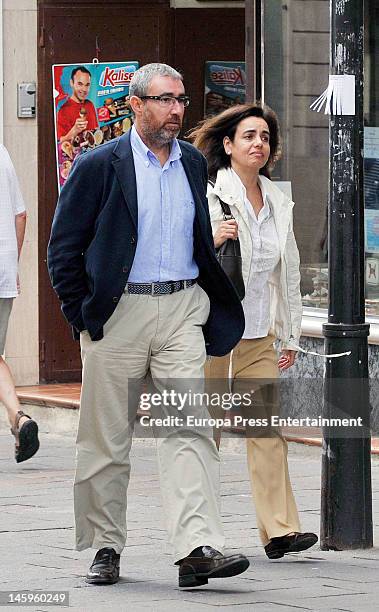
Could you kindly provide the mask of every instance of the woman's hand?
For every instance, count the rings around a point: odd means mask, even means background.
[[[297,353],[297,352],[293,350],[284,349],[281,351],[281,355],[278,361],[278,366],[280,370],[285,370],[291,367],[294,363]]]
[[[234,218],[230,220],[224,221],[223,220],[220,224],[214,236],[214,242],[215,248],[219,248],[226,240],[230,238],[235,240],[238,236],[238,227],[237,223]]]

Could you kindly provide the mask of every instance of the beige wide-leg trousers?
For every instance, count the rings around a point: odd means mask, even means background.
[[[77,445],[77,466],[74,488],[74,499],[77,549],[112,547],[120,554],[126,542],[126,496],[130,473],[129,456],[138,401],[137,397],[130,394],[129,379],[141,379],[149,372],[157,389],[162,390],[167,379],[178,389],[184,389],[190,380],[192,390],[202,389],[205,348],[202,327],[209,315],[209,298],[199,285],[169,295],[155,296],[124,294],[115,311],[104,327],[104,339],[92,342],[87,332],[81,334],[83,377]],[[177,561],[186,556],[196,547],[206,545],[223,550],[224,538],[219,509],[219,458],[210,427],[187,427],[177,432],[173,431],[162,437],[156,432],[161,488],[169,538],[174,548]],[[201,417],[204,409],[191,406],[191,413]],[[185,407],[180,414],[184,419],[189,408]],[[145,502],[149,505],[149,493],[147,489]]]
[[[288,446],[278,429],[268,431],[256,429],[251,435],[246,431],[247,456],[249,473],[261,541],[264,546],[273,538],[300,531],[300,523],[289,476],[287,458]],[[278,405],[277,388],[273,385],[263,383],[278,377],[277,355],[273,345],[275,338],[270,335],[265,338],[241,340],[232,352],[232,389],[234,393],[243,393],[253,386],[256,390],[253,396],[253,406],[243,415],[249,417],[268,417],[272,414],[278,414]],[[220,381],[228,379],[230,355],[219,358],[213,358],[206,366],[206,376]],[[220,430],[215,430],[216,441],[221,435]],[[256,387],[250,383],[254,379],[259,379]]]

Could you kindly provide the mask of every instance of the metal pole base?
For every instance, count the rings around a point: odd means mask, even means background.
[[[371,448],[368,373],[368,352],[367,339],[369,331],[369,324],[348,325],[344,324],[325,324],[323,328],[325,337],[325,352],[330,354],[351,351],[349,356],[327,360],[324,393],[324,405],[323,416],[329,419],[334,418],[361,419],[364,426],[340,427],[325,427],[323,433],[322,479],[320,544],[322,550],[344,550],[362,548],[369,548],[373,546],[371,474]]]

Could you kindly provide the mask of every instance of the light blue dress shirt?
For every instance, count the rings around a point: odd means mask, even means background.
[[[187,280],[197,278],[199,271],[193,256],[193,226],[195,211],[194,199],[183,167],[180,159],[182,154],[177,139],[173,141],[169,158],[162,167],[154,153],[144,144],[133,125],[131,132],[131,143],[136,174],[138,206],[138,238],[136,252],[128,282],[149,283],[176,280]]]

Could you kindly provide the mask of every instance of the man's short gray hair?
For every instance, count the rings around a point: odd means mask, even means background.
[[[129,96],[137,96],[139,97],[147,95],[148,89],[152,79],[156,76],[162,76],[169,77],[175,80],[179,80],[183,81],[182,75],[176,70],[167,64],[157,63],[151,63],[143,66],[135,72],[130,82],[129,91]]]

